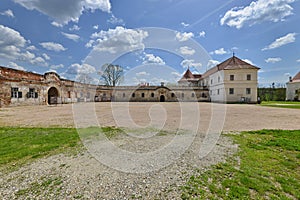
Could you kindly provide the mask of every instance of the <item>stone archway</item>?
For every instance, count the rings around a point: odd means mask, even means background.
[[[52,87],[48,90],[48,104],[50,105],[57,104],[58,102],[59,93],[57,89],[58,88]]]
[[[165,102],[165,96],[164,95],[160,95],[160,102]]]

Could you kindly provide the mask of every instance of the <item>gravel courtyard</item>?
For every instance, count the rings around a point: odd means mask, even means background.
[[[1,108],[0,113],[0,126],[35,127],[69,127],[114,126],[137,130],[143,130],[148,127],[166,131],[170,133],[161,135],[150,132],[140,133],[134,132],[111,139],[111,141],[115,146],[128,152],[140,153],[147,152],[153,152],[157,149],[166,150],[160,155],[168,157],[164,160],[171,162],[159,168],[156,162],[160,162],[161,156],[153,157],[151,165],[155,167],[150,170],[140,170],[145,166],[136,167],[137,174],[133,172],[135,165],[129,162],[120,162],[123,157],[112,157],[122,167],[116,170],[108,164],[103,164],[88,146],[88,150],[82,150],[77,154],[61,154],[47,157],[28,164],[12,172],[0,170],[0,199],[119,199],[180,199],[180,186],[184,185],[191,175],[196,175],[211,165],[223,161],[237,150],[237,146],[224,135],[228,132],[237,132],[247,130],[274,129],[300,129],[300,119],[299,110],[295,109],[272,108],[255,105],[196,103],[127,103],[95,103],[49,106],[32,106]],[[206,145],[208,154],[199,158],[199,150]],[[176,137],[178,129],[188,133]],[[220,130],[225,134],[217,134]]]

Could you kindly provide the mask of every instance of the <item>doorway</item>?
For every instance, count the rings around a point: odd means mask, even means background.
[[[165,102],[165,96],[164,95],[160,95],[160,102]]]
[[[59,95],[57,88],[53,87],[51,87],[48,91],[48,104],[51,105],[56,104],[58,103],[58,99]]]

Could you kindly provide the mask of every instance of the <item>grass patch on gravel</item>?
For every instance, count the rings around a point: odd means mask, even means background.
[[[230,135],[239,145],[239,151],[235,157],[231,158],[225,163],[220,163],[214,166],[207,171],[202,173],[198,176],[192,176],[184,187],[182,187],[182,199],[300,199],[300,130],[289,131],[277,130],[263,130],[259,131],[243,132],[239,135]]]
[[[273,107],[283,108],[287,108],[300,109],[300,102],[284,101],[264,101],[259,105]]]
[[[94,127],[78,129],[72,128],[38,128],[4,127],[0,127],[0,168],[5,167],[12,169],[18,167],[27,162],[44,156],[51,155],[68,151],[77,150],[82,146],[80,138],[81,137],[85,139],[96,137],[105,137],[108,139],[113,139],[119,136],[126,136],[127,129],[123,129],[114,127]],[[161,136],[171,133],[161,131],[156,135]],[[142,129],[133,129],[137,134],[146,130]]]
[[[78,135],[76,129],[70,128],[24,128],[6,127],[2,127],[0,130],[0,167],[5,165],[8,166],[15,166],[24,163],[29,160],[35,159],[53,153],[62,152],[67,148],[71,148],[78,147],[81,143]]]
[[[63,182],[62,178],[60,177],[52,177],[50,178],[46,177],[42,177],[41,180],[39,180],[35,182],[30,184],[28,188],[24,189],[21,189],[16,192],[16,196],[19,197],[28,197],[30,196],[35,197],[33,196],[44,194],[42,193],[46,191],[50,191],[53,193],[58,194],[61,192],[62,188],[60,187]],[[28,199],[30,199],[29,197]]]

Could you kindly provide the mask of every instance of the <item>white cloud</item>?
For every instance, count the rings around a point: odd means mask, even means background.
[[[107,31],[103,31],[103,30],[97,33],[92,34],[91,38],[93,39],[97,39],[94,45],[95,49],[96,50],[104,52],[116,53],[119,52],[126,52],[135,50],[140,49],[144,49],[145,45],[143,44],[143,40],[148,36],[148,32],[142,30],[132,29],[127,29],[123,27],[119,26],[118,26],[114,29],[110,29]],[[91,45],[90,41],[86,46],[89,44]]]
[[[201,37],[205,37],[206,33],[205,31],[201,31],[200,33],[199,31],[199,36]]]
[[[17,60],[30,63],[30,64],[35,65],[44,66],[48,66],[48,64],[45,60],[44,58],[40,57],[36,57],[36,55],[28,51],[21,53],[20,54],[17,59]]]
[[[171,72],[171,73],[174,77],[175,79],[179,78],[184,74],[180,74],[179,72]]]
[[[26,46],[26,41],[24,37],[18,32],[11,28],[0,25],[0,57],[3,57],[12,59],[16,59],[20,56],[21,52],[21,49]]]
[[[266,47],[261,50],[263,51],[273,49],[280,47],[287,44],[295,42],[296,38],[295,39],[296,33],[290,33],[282,37],[276,39],[276,40]]]
[[[244,59],[242,60],[252,65],[254,65],[254,64],[251,60],[247,59]]]
[[[50,60],[51,58],[45,53],[43,53],[42,56],[43,56],[45,60]]]
[[[190,24],[183,22],[181,22],[181,25],[184,27],[188,27]]]
[[[52,24],[56,26],[62,26],[69,23],[70,21],[77,22],[84,11],[89,11],[93,12],[98,9],[109,13],[111,9],[111,5],[109,0],[63,0],[65,1],[57,0],[46,1],[44,0],[14,0],[14,2],[19,4],[29,10],[36,10],[50,17],[54,20]]]
[[[112,15],[107,21],[108,23],[115,24],[119,24],[124,25],[124,23],[123,19],[115,17],[112,13]]]
[[[63,45],[57,43],[51,42],[44,42],[39,44],[41,45],[41,46],[46,49],[52,51],[58,52],[68,50],[64,47],[63,46]]]
[[[186,32],[182,33],[178,32],[176,35],[176,39],[181,42],[182,42],[186,41],[192,38],[193,36],[194,38],[194,34],[191,32]]]
[[[60,33],[65,36],[67,38],[76,42],[80,39],[80,36],[79,36],[75,34],[71,34],[63,32]]]
[[[143,64],[154,64],[165,65],[165,63],[162,58],[158,57],[160,56],[155,56],[152,54],[145,54],[145,56],[143,58]]]
[[[150,81],[150,85],[159,85],[163,82],[164,83],[168,83],[169,81],[165,79],[161,78],[153,77]]]
[[[36,51],[37,49],[35,46],[31,45],[32,46],[28,46],[26,49],[30,51]]]
[[[9,9],[3,12],[0,12],[0,15],[4,15],[5,16],[14,18],[15,17],[12,10]]]
[[[64,65],[63,64],[59,64],[57,65],[52,65],[51,64],[50,69],[54,70],[59,69],[64,67]]]
[[[180,53],[183,55],[194,55],[195,54],[195,50],[187,46],[182,46],[184,47],[180,47]]]
[[[209,60],[207,65],[208,69],[209,69],[219,64],[220,64],[220,62],[216,60]]]
[[[136,76],[146,76],[150,75],[150,74],[144,71],[136,73]]]
[[[298,59],[297,62],[300,62],[300,59]]]
[[[192,60],[186,59],[181,62],[181,66],[185,68],[192,67],[198,68],[203,66],[202,65],[202,64],[195,61],[196,60],[190,59]]]
[[[48,64],[45,60],[44,58],[40,57],[36,57],[32,60],[29,60],[30,63],[34,65],[47,66],[48,66]]]
[[[273,57],[275,58],[269,58],[265,60],[265,62],[270,63],[275,63],[281,61],[282,59],[278,57]]]
[[[12,60],[16,60],[24,62],[27,62],[33,65],[48,66],[48,63],[42,57],[38,57],[34,54],[31,52],[27,50],[29,49],[34,49],[34,46],[30,46],[26,48],[27,43],[31,43],[25,39],[20,33],[8,27],[6,27],[2,25],[0,25],[0,57],[8,58],[8,59]]]
[[[19,70],[21,70],[25,71],[25,68],[21,66],[20,66],[17,64],[13,62],[9,62],[8,67],[11,68]]]
[[[93,47],[93,45],[95,42],[95,40],[89,40],[88,44],[87,42],[85,46],[87,48],[89,48]]]
[[[65,74],[75,75],[82,74],[92,74],[96,72],[96,71],[95,67],[88,64],[81,64],[76,63],[72,64],[72,65],[68,67],[67,72],[66,70]]]
[[[99,26],[100,25],[95,25],[94,24],[93,29],[98,30]]]
[[[70,28],[68,29],[71,31],[76,31],[80,30],[80,27],[78,25],[74,25]]]
[[[293,15],[293,8],[289,5],[296,0],[273,0],[271,1],[261,0],[251,2],[249,6],[243,7],[236,7],[226,12],[224,16],[220,20],[221,25],[226,24],[231,27],[235,27],[238,29],[242,27],[247,24],[252,25],[260,23],[267,21],[275,22],[282,21],[288,16]]]
[[[212,52],[211,53],[211,54],[222,55],[228,53],[226,50],[223,49],[225,48],[221,48],[216,50]]]

